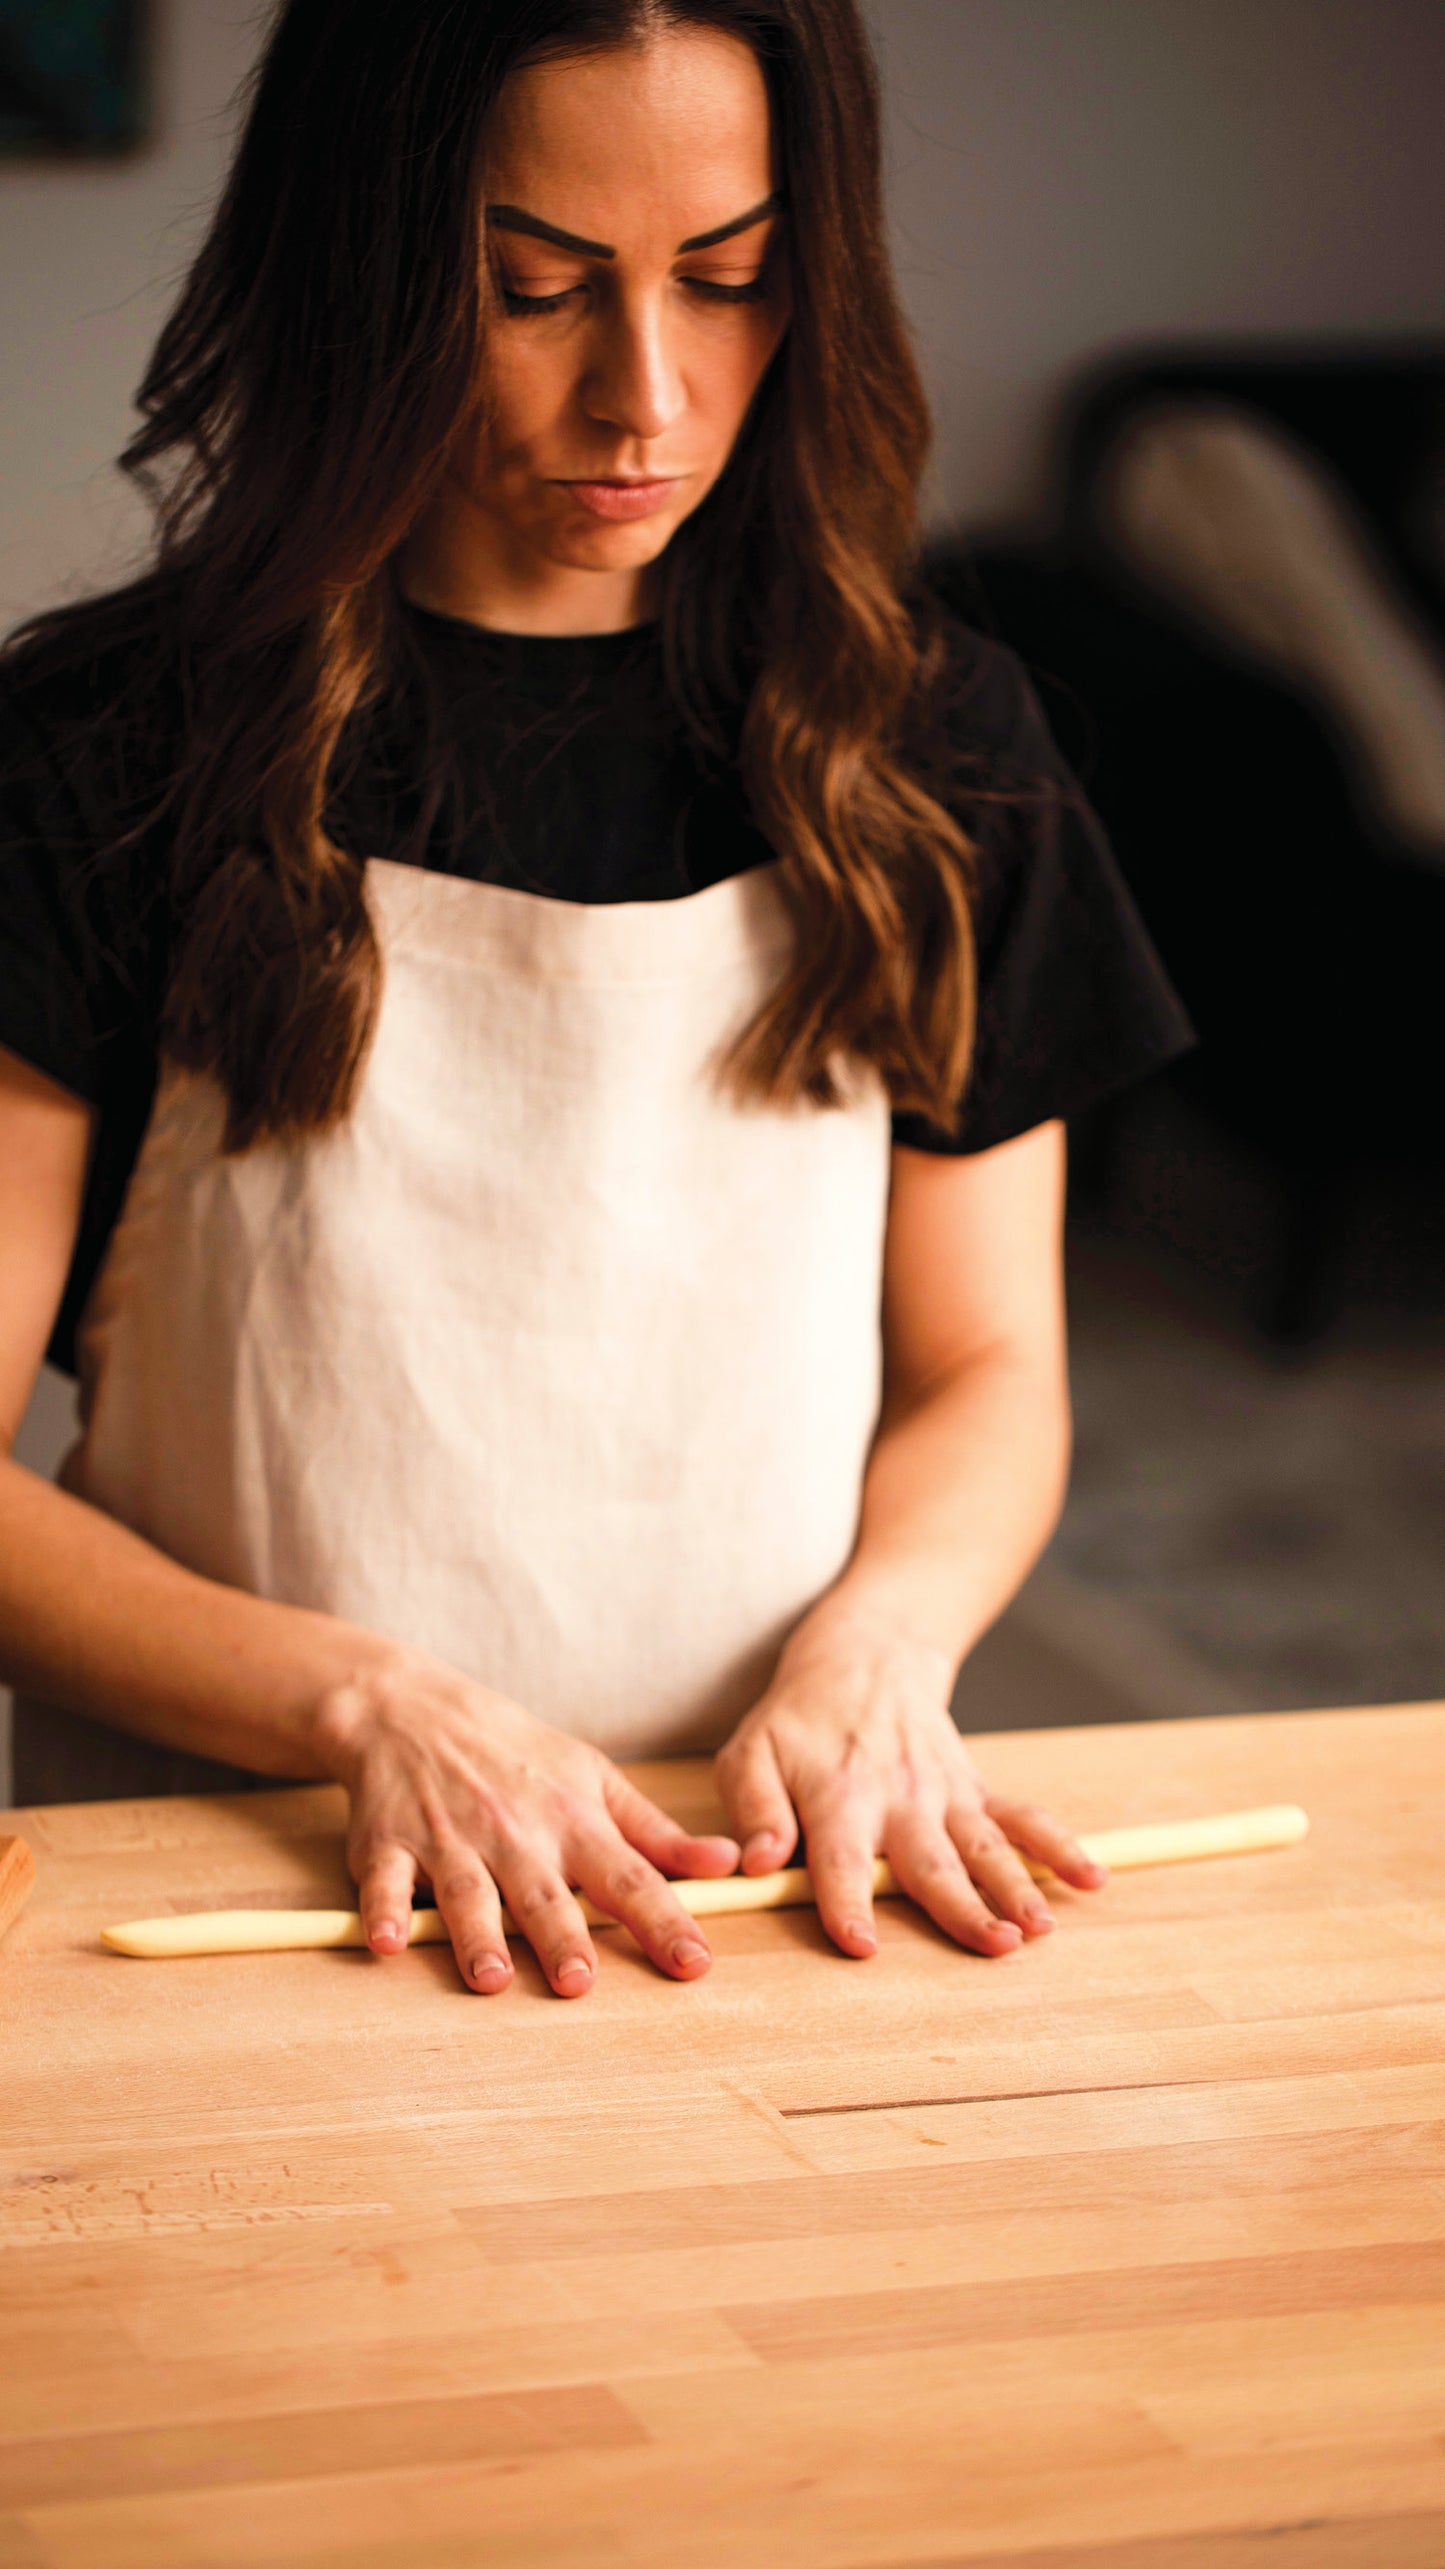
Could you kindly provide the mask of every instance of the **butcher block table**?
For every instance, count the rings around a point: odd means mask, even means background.
[[[1314,1829],[1292,1850],[1119,1877],[1100,1896],[1057,1896],[1058,1932],[1000,1962],[963,1956],[902,1902],[884,1907],[876,1959],[844,1961],[804,1910],[713,1921],[714,1971],[695,1986],[660,1979],[621,1932],[604,1933],[594,1993],[559,2003],[520,1948],[517,1985],[491,2002],[464,1992],[444,1948],[127,1961],[100,1947],[102,1925],[174,1909],[345,1904],[341,1797],[329,1789],[48,1809],[13,1818],[40,1860],[32,1901],[1,1947],[0,2562],[10,2569],[204,2569],[216,2564],[653,2569],[896,2569],[915,2562],[1086,2569],[1441,2569],[1445,2542],[1445,1707],[1419,1707],[995,1736],[979,1746],[991,1776],[1087,1828],[1298,1799]],[[699,1762],[635,1770],[691,1826],[714,1824],[708,1768]]]

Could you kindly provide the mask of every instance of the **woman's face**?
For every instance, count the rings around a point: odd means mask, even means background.
[[[453,495],[506,579],[546,587],[549,574],[624,573],[631,588],[720,475],[787,322],[787,304],[767,91],[756,57],[743,43],[710,29],[684,28],[597,55],[540,64],[515,74],[504,91],[485,166],[486,254],[491,285],[485,413],[451,459]]]

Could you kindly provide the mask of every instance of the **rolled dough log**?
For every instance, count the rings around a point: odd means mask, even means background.
[[[361,1947],[365,1941],[359,1915],[353,1911],[312,1909],[295,1911],[250,1910],[168,1916],[104,1928],[101,1940],[117,1952],[147,1958],[230,1952]],[[1309,1819],[1299,1806],[1283,1805],[1174,1822],[1153,1823],[1084,1836],[1079,1842],[1095,1861],[1115,1871],[1286,1847],[1306,1835]],[[811,1879],[805,1868],[791,1868],[769,1874],[672,1883],[679,1901],[695,1917],[811,1904]],[[412,1944],[447,1942],[447,1930],[438,1910],[413,1910],[408,1940]],[[888,1864],[880,1859],[874,1866],[874,1896],[903,1896]],[[604,1927],[618,1923],[584,1898],[579,1902],[590,1926]],[[1030,1863],[1030,1871],[1045,1879],[1047,1868]],[[508,1916],[507,1933],[518,1932]]]

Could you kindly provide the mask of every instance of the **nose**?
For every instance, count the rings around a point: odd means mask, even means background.
[[[681,371],[663,313],[651,299],[634,303],[619,302],[606,318],[600,344],[596,348],[582,389],[589,416],[636,439],[657,439],[679,417],[687,401]]]

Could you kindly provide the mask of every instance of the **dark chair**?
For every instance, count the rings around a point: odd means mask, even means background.
[[[1356,1185],[1373,1168],[1445,1160],[1441,985],[1445,983],[1445,849],[1400,832],[1364,788],[1358,742],[1320,691],[1241,642],[1175,587],[1146,570],[1122,540],[1109,496],[1123,442],[1144,420],[1185,407],[1259,425],[1323,469],[1415,632],[1445,673],[1445,344],[1274,352],[1228,346],[1136,355],[1090,372],[1069,395],[1058,433],[1056,531],[1048,536],[949,538],[931,551],[932,584],[961,615],[1012,643],[1029,665],[1061,742],[1099,809],[1139,903],[1200,1033],[1200,1051],[1170,1075],[1216,1123],[1265,1159],[1281,1191],[1282,1248],[1264,1316],[1279,1338],[1311,1336],[1328,1310],[1332,1264]]]

